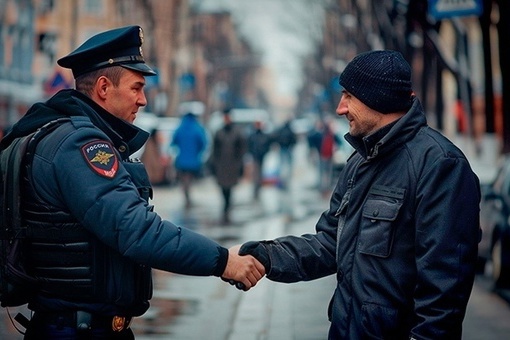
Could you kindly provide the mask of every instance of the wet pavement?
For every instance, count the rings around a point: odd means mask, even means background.
[[[277,283],[264,279],[248,292],[241,292],[216,277],[191,277],[154,270],[154,296],[149,310],[142,316],[134,320],[132,327],[137,339],[202,339],[235,340],[265,339],[284,340],[313,340],[326,339],[329,325],[327,318],[327,307],[335,286],[335,277],[331,276],[316,281],[287,284]],[[327,208],[328,202],[314,188],[316,177],[314,169],[310,167],[302,144],[296,152],[293,177],[286,191],[274,186],[265,186],[258,201],[253,200],[251,183],[244,181],[236,187],[233,194],[232,225],[221,225],[221,193],[212,178],[204,178],[195,184],[192,191],[193,205],[189,210],[184,209],[184,199],[178,187],[156,187],[153,203],[157,212],[175,223],[195,230],[215,240],[226,247],[250,240],[269,239],[282,235],[312,232],[321,211]],[[488,277],[480,276],[476,280],[464,325],[464,340],[507,338],[510,333],[510,309],[508,303],[492,290]],[[23,338],[13,328],[4,310],[0,308],[0,339],[19,339]],[[490,177],[488,163],[493,162],[485,155],[472,165],[483,180]],[[16,309],[11,309],[11,315],[15,315]]]
[[[150,310],[132,326],[139,339],[317,339],[326,339],[328,329],[327,306],[335,285],[333,277],[311,282],[288,285],[262,280],[250,292],[240,292],[217,278],[193,277],[157,272],[155,276],[155,294]],[[253,199],[251,183],[245,181],[236,187],[233,194],[232,225],[221,225],[221,194],[213,179],[205,178],[194,186],[192,196],[194,204],[189,211],[183,210],[184,202],[178,188],[156,190],[154,204],[160,214],[178,224],[194,229],[227,247],[250,240],[268,239],[287,234],[300,234],[311,231],[321,211],[327,207],[327,201],[313,188],[315,173],[298,158],[295,162],[293,180],[285,191],[273,186],[265,186],[258,201]],[[146,319],[161,321],[148,323]],[[179,313],[171,314],[178,309]]]

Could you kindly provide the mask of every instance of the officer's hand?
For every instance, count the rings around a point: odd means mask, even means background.
[[[256,285],[256,284],[265,274],[265,267],[256,259],[250,255],[241,256],[238,254],[240,246],[240,244],[229,249],[229,256],[226,268],[222,276],[222,279],[236,285],[236,287],[245,291]]]

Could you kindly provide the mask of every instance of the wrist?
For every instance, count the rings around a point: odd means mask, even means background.
[[[219,246],[218,248],[219,254],[217,264],[215,269],[212,274],[213,275],[219,277],[221,277],[225,270],[228,262],[228,258],[229,254],[227,249],[223,247]]]

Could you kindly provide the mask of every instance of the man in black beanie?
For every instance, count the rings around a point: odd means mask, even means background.
[[[474,280],[479,234],[479,208],[480,194],[479,181],[462,152],[440,133],[429,127],[421,104],[412,91],[410,66],[400,53],[395,51],[371,51],[357,56],[348,64],[339,79],[344,89],[336,113],[348,119],[350,129],[344,138],[356,149],[339,177],[328,208],[319,218],[314,234],[281,237],[274,240],[248,242],[240,247],[240,254],[251,254],[264,264],[268,279],[280,282],[308,281],[336,273],[337,285],[328,312],[331,323],[329,339],[461,339],[463,320]]]

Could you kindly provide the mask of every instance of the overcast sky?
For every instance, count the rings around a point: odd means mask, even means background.
[[[301,59],[313,52],[314,46],[321,37],[324,14],[324,4],[328,0],[191,0],[200,11],[205,11],[225,10],[231,12],[234,21],[240,32],[257,52],[262,53],[264,65],[272,69],[277,78],[277,90],[284,95],[295,95],[302,82]]]

